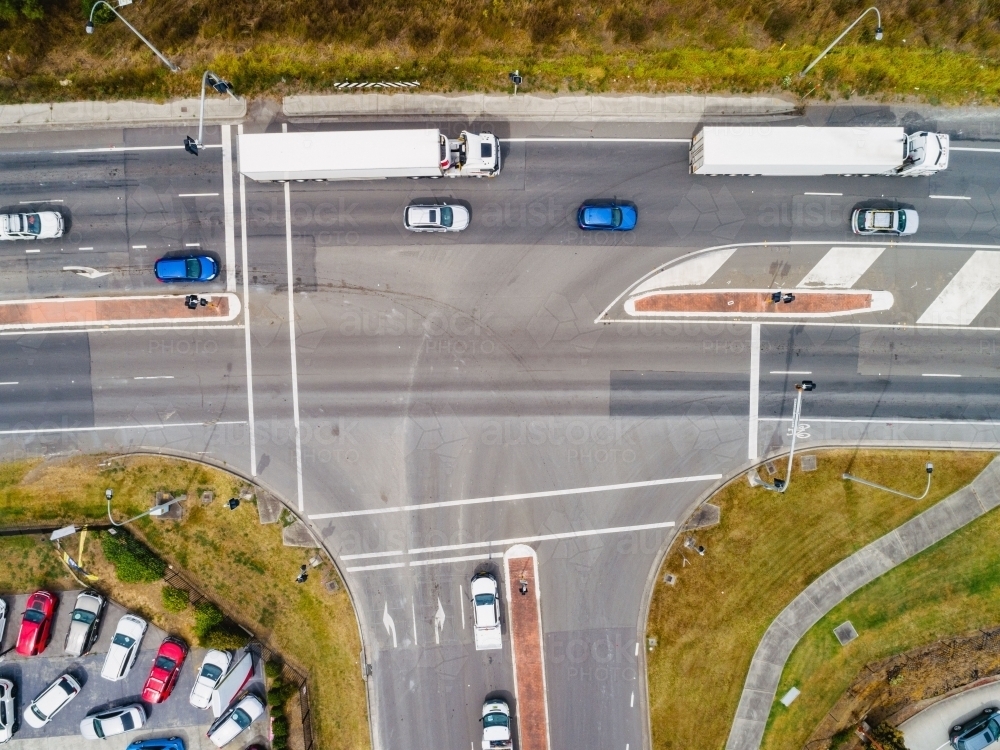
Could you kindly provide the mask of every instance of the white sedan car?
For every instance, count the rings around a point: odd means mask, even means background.
[[[457,232],[466,229],[470,222],[470,213],[466,207],[459,205],[438,204],[440,205],[418,205],[408,206],[404,211],[404,225],[406,229],[418,232]]]
[[[192,706],[201,709],[206,709],[210,706],[212,693],[218,685],[228,670],[232,657],[229,653],[212,649],[205,655],[190,694],[189,701]]]
[[[9,679],[0,679],[0,743],[5,743],[9,741],[13,735],[15,722],[14,693],[14,685]]]
[[[81,733],[85,739],[103,739],[139,729],[145,724],[146,718],[145,710],[141,704],[132,704],[107,710],[89,715],[82,720],[80,726]]]
[[[919,218],[917,212],[912,209],[855,209],[852,218],[852,229],[856,234],[869,235],[891,234],[896,235],[911,235],[916,233],[919,225]]]
[[[255,695],[247,693],[240,698],[213,723],[208,731],[207,736],[216,747],[223,747],[234,739],[265,713],[264,705]]]
[[[42,211],[34,213],[4,214],[0,215],[0,240],[12,240],[25,239],[32,240],[56,238],[62,236],[64,228],[63,216],[59,213],[54,211]]]

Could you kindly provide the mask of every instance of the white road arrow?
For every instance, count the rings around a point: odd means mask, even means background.
[[[387,602],[386,602],[382,621],[388,633],[392,636],[393,644],[393,648],[397,648],[397,639],[395,626],[392,618],[388,612]]]
[[[109,275],[113,272],[107,271],[99,271],[91,267],[71,266],[62,267],[64,271],[71,271],[79,275],[87,278],[94,279]]]
[[[440,634],[443,629],[446,617],[440,598],[438,598],[438,608],[434,617],[435,635],[435,641],[437,645],[440,645]]]

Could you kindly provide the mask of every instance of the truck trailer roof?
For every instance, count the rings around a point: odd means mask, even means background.
[[[372,179],[395,177],[433,177],[442,175],[440,131],[434,129],[409,130],[331,131],[286,133],[244,134],[239,137],[240,172],[253,180]]]
[[[693,140],[691,154],[692,173],[700,174],[826,175],[833,174],[882,174],[899,167],[904,160],[906,136],[902,127],[808,127],[706,126]]]

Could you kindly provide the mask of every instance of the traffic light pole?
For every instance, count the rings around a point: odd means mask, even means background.
[[[184,147],[187,152],[197,156],[204,146],[203,142],[204,120],[206,86],[210,83],[213,88],[220,93],[227,93],[234,99],[238,99],[235,95],[231,84],[210,71],[206,70],[202,79],[198,136],[197,141],[188,136],[184,138]]]

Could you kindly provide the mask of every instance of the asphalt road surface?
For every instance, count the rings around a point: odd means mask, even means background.
[[[179,148],[184,132],[160,128],[0,138],[0,202],[4,207],[58,205],[71,222],[67,238],[34,248],[17,242],[0,248],[8,272],[0,284],[2,298],[155,291],[151,262],[164,253],[203,251],[218,257],[225,271],[213,288],[246,292],[247,317],[231,325],[0,335],[0,444],[7,456],[154,446],[209,457],[256,476],[309,518],[341,565],[359,608],[369,664],[376,744],[385,750],[477,746],[482,699],[513,690],[508,634],[501,652],[474,651],[468,581],[477,569],[501,569],[495,555],[521,540],[538,549],[552,746],[640,748],[647,745],[641,611],[654,563],[691,508],[720,481],[786,444],[795,382],[807,377],[819,384],[804,400],[801,446],[846,442],[997,446],[997,332],[979,324],[964,330],[922,327],[788,326],[706,323],[594,324],[601,311],[646,273],[689,252],[728,243],[853,240],[846,218],[857,204],[876,201],[918,209],[922,243],[1000,247],[1000,154],[954,151],[948,172],[935,178],[694,178],[687,174],[685,143],[552,143],[514,139],[589,134],[643,138],[687,138],[692,126],[491,123],[504,142],[504,172],[494,180],[272,185],[239,180],[236,144],[192,157]],[[414,235],[401,229],[402,208],[425,199],[462,201],[472,209],[472,227],[458,236]],[[639,206],[639,227],[628,235],[590,234],[575,229],[573,216],[582,199],[630,199]],[[860,124],[887,123],[878,108],[824,114]],[[901,269],[920,269],[929,256],[916,245],[896,262]],[[111,274],[91,280],[63,270],[79,264]],[[280,130],[279,122],[252,122],[247,131]],[[212,127],[205,141],[224,145],[226,132]],[[954,140],[953,145],[1000,149],[996,143]],[[227,229],[227,190],[232,189],[232,234]],[[226,156],[236,177],[226,185]]]

